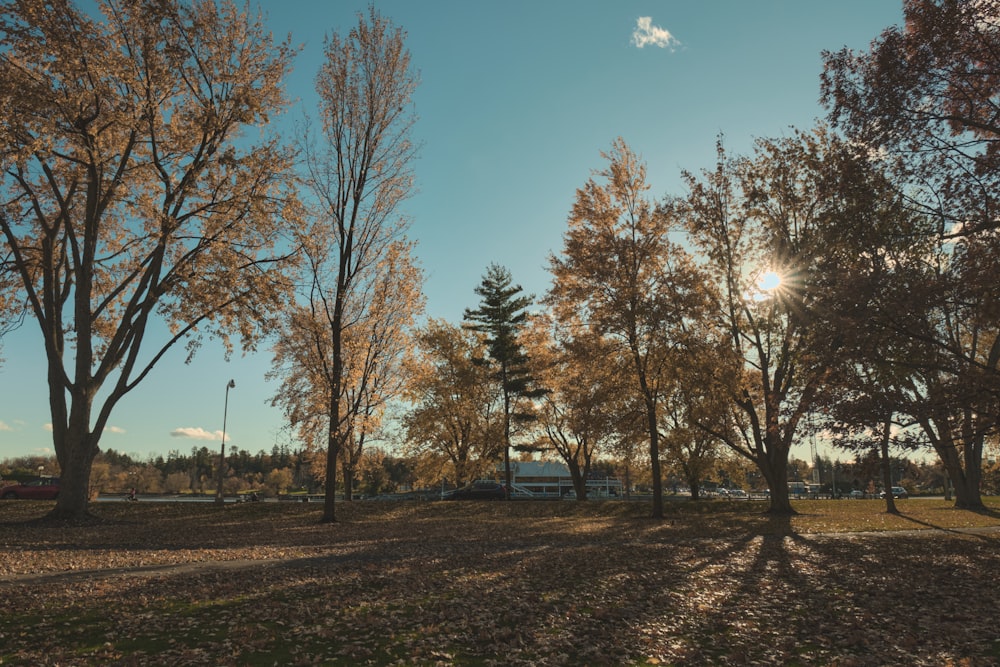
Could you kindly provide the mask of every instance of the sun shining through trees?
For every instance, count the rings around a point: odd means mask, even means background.
[[[758,272],[755,277],[750,277],[750,285],[744,293],[744,300],[752,302],[760,302],[769,300],[774,296],[778,289],[784,285],[785,280],[782,274],[772,269]]]
[[[782,275],[773,270],[768,270],[762,274],[758,280],[757,284],[760,290],[767,292],[771,292],[779,288],[782,284]]]

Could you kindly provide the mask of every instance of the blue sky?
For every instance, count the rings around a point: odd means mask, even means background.
[[[577,190],[604,162],[600,156],[619,135],[646,161],[652,197],[683,193],[679,173],[712,167],[716,135],[723,133],[730,151],[747,153],[756,137],[788,136],[790,127],[808,128],[825,113],[818,103],[822,49],[863,48],[886,27],[902,21],[901,0],[606,0],[376,0],[376,9],[404,29],[421,84],[414,99],[418,118],[414,137],[423,145],[415,169],[419,191],[405,206],[426,275],[427,315],[459,322],[464,308],[477,305],[474,290],[489,262],[502,263],[529,294],[542,295],[548,287],[547,256],[561,248],[567,215]],[[101,445],[142,458],[204,446],[218,448],[227,381],[236,380],[228,400],[227,444],[253,452],[287,441],[282,413],[268,404],[278,386],[264,377],[271,364],[268,348],[226,362],[221,348],[208,343],[188,366],[182,348],[175,351],[117,407]],[[0,458],[52,452],[42,354],[36,326],[29,322],[2,342],[0,356]],[[325,33],[346,33],[368,6],[368,0],[262,0],[258,2],[277,38],[289,34],[303,48],[286,88],[296,105],[282,122],[286,124],[315,108],[314,84]]]

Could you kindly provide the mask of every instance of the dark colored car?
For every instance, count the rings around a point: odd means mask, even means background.
[[[58,496],[59,490],[59,478],[41,478],[24,483],[4,486],[0,487],[0,498],[7,499],[36,499],[49,500],[54,499]]]
[[[478,481],[466,486],[450,491],[443,494],[442,499],[447,500],[504,500],[506,497],[504,486],[498,483],[485,481]]]

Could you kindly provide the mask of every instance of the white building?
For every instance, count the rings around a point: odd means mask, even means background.
[[[564,463],[547,461],[511,461],[512,493],[516,495],[545,498],[547,497],[558,498],[574,494],[572,478],[568,468]],[[588,498],[623,498],[623,484],[616,478],[605,478],[599,479],[591,478],[586,481]],[[503,465],[497,467],[497,474],[502,480],[504,473]]]

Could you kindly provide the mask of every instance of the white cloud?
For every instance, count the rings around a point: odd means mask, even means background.
[[[49,432],[53,432],[53,427],[51,423],[45,423],[42,428],[47,431]]]
[[[638,17],[636,27],[632,35],[632,43],[639,48],[643,48],[648,45],[665,48],[673,49],[681,43],[667,30],[658,26],[653,26],[651,17]]]
[[[210,432],[198,427],[181,427],[171,431],[170,435],[173,437],[187,438],[199,440],[221,440],[223,432],[219,431]]]
[[[105,429],[107,432],[115,434],[125,434],[126,430],[120,427],[114,426],[110,426]]]
[[[12,431],[15,429],[2,421],[0,421],[0,431]]]

